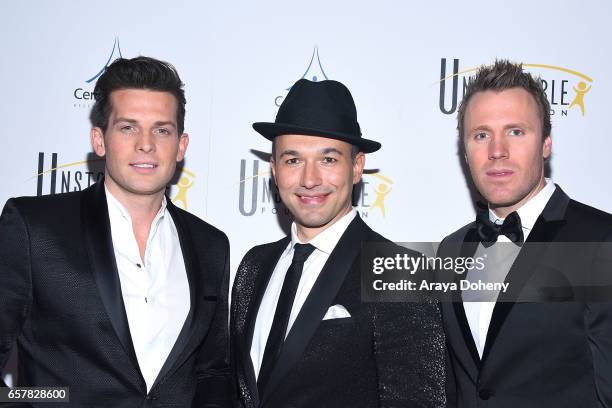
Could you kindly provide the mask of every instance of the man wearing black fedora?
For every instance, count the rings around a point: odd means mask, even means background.
[[[360,180],[365,164],[365,154],[379,150],[380,143],[362,138],[354,103],[349,90],[341,83],[334,81],[312,82],[302,79],[293,86],[280,108],[274,123],[254,123],[254,129],[272,142],[271,170],[282,200],[294,218],[290,235],[278,241],[254,247],[243,257],[234,282],[230,329],[232,337],[233,360],[241,406],[250,407],[444,407],[444,341],[436,305],[431,303],[366,303],[361,301],[360,255],[363,242],[390,242],[366,225],[352,207],[352,189]]]

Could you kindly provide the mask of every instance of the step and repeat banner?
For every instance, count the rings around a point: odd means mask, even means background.
[[[474,218],[474,207],[457,148],[456,113],[466,84],[477,67],[501,57],[524,63],[527,69],[542,78],[550,102],[553,125],[553,156],[550,175],[571,197],[612,212],[609,160],[612,143],[607,127],[612,100],[612,76],[609,71],[610,5],[600,2],[514,2],[507,4],[473,2],[414,5],[404,2],[210,2],[125,2],[111,0],[92,5],[74,1],[24,1],[0,3],[2,13],[0,83],[3,124],[0,128],[0,205],[12,196],[56,194],[82,189],[98,181],[104,166],[90,151],[88,115],[93,101],[94,83],[106,65],[118,57],[151,56],[173,62],[184,80],[187,98],[186,130],[191,140],[182,172],[169,192],[175,203],[225,231],[231,240],[233,269],[250,246],[283,237],[290,221],[271,180],[268,161],[271,145],[250,127],[254,121],[272,121],[290,86],[300,77],[312,80],[336,79],[346,84],[354,95],[364,136],[382,142],[382,150],[367,156],[366,172],[354,200],[358,211],[367,223],[394,241],[436,241]]]
[[[2,126],[0,130],[0,205],[12,196],[57,194],[86,188],[101,178],[104,164],[91,153],[88,115],[93,102],[93,87],[104,68],[117,57],[152,56],[175,64],[184,82],[187,96],[186,130],[191,138],[183,170],[170,190],[170,197],[177,204],[226,232],[232,244],[232,270],[251,246],[282,238],[291,222],[272,181],[268,162],[271,144],[250,127],[254,121],[272,121],[293,82],[301,78],[317,81],[334,78],[349,86],[355,100],[364,137],[382,142],[382,150],[367,156],[365,174],[355,196],[356,210],[370,226],[394,241],[437,241],[474,218],[474,206],[458,152],[456,114],[466,85],[477,67],[501,57],[524,63],[527,70],[541,77],[550,102],[553,125],[553,156],[549,174],[571,197],[612,213],[612,191],[609,174],[612,143],[608,126],[612,104],[612,57],[609,52],[611,7],[608,2],[520,1],[499,3],[482,1],[419,3],[392,1],[224,2],[108,1],[98,2],[21,0],[1,3],[0,76]]]

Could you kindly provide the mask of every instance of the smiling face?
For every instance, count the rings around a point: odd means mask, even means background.
[[[309,240],[333,224],[352,209],[351,201],[353,185],[360,181],[365,162],[365,155],[360,151],[353,161],[351,154],[352,145],[342,141],[323,137],[299,135],[283,135],[275,137],[275,157],[271,157],[271,167],[282,201],[294,217],[300,239]]]
[[[177,162],[183,160],[188,143],[188,134],[177,135],[177,100],[171,93],[138,89],[124,89],[111,92],[110,99],[112,108],[105,133],[98,127],[93,128],[91,132],[92,145],[97,155],[106,159],[105,170],[105,183],[110,192],[119,199],[131,199],[138,196],[163,196],[166,187],[174,175]]]
[[[473,180],[477,188],[498,216],[504,217],[521,207],[541,190],[545,186],[544,173],[544,160],[551,155],[552,141],[549,135],[542,136],[542,124],[537,105],[530,93],[521,88],[512,88],[501,91],[484,91],[474,94],[468,104],[465,115],[464,134],[464,142],[466,157]]]

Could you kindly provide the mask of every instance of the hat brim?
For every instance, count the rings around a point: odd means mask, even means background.
[[[277,136],[287,134],[292,134],[316,136],[330,138],[343,141],[357,146],[365,153],[371,153],[381,149],[381,143],[363,138],[358,138],[353,135],[343,133],[324,130],[304,127],[281,123],[257,122],[252,125],[255,130],[267,139],[272,141]]]

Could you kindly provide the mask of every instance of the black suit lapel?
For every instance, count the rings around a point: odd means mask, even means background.
[[[246,337],[245,342],[246,348],[250,351],[252,343],[257,315],[260,305],[273,272],[277,263],[290,241],[289,236],[275,243],[269,250],[269,252],[264,258],[264,262],[255,277],[255,284],[252,298],[249,307],[246,331]]]
[[[198,313],[200,305],[200,300],[202,296],[196,296],[202,289],[202,280],[204,276],[211,278],[202,270],[196,254],[193,240],[183,217],[167,196],[167,210],[172,218],[176,228],[182,253],[189,285],[190,297],[190,306],[189,311],[182,328],[172,349],[160,371],[154,383],[153,387],[162,379],[163,379],[177,361],[182,351],[186,349],[188,342],[195,330],[196,323],[204,325],[208,325],[212,317],[210,313],[204,316]],[[213,288],[217,286],[212,282],[205,287]],[[215,295],[203,293],[204,298]]]
[[[132,342],[126,313],[124,305],[119,277],[113,247],[108,210],[103,181],[100,181],[93,186],[83,191],[81,201],[82,222],[87,249],[93,275],[109,319],[123,348],[135,366],[139,367]],[[145,380],[141,377],[143,384]]]
[[[453,306],[456,322],[460,330],[466,348],[470,358],[464,359],[464,363],[469,367],[468,371],[473,377],[474,382],[477,377],[477,372],[480,368],[481,362],[469,325],[461,296],[461,291],[455,291],[455,297],[453,300]],[[479,243],[476,227],[469,229],[461,246],[460,252],[460,256],[465,258],[474,256]],[[461,278],[465,278],[465,276],[455,273],[455,282],[459,287]]]
[[[349,225],[327,260],[287,336],[277,363],[270,377],[266,390],[266,394],[261,398],[263,402],[273,393],[275,388],[299,359],[341,287],[347,274],[361,250],[362,243],[366,238],[369,228],[357,215]]]
[[[482,358],[483,364],[489,354],[503,324],[520,294],[526,283],[532,275],[538,263],[542,258],[548,246],[544,244],[554,241],[560,229],[565,223],[564,216],[570,198],[557,186],[555,191],[541,214],[538,218],[529,236],[511,268],[505,280],[510,284],[507,292],[500,294],[493,310]],[[534,246],[529,243],[536,243]]]
[[[261,257],[262,260],[253,276],[254,286],[251,299],[246,299],[248,306],[246,313],[245,325],[243,333],[239,333],[236,339],[237,343],[237,353],[238,369],[242,371],[251,393],[259,406],[259,398],[257,383],[255,376],[254,367],[251,358],[250,353],[258,311],[269,281],[277,263],[290,241],[289,236],[277,242],[272,244]]]

